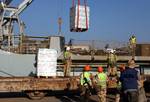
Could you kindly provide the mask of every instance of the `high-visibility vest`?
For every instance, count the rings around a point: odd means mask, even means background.
[[[111,53],[111,54],[108,55],[109,63],[113,63],[116,62],[117,58],[116,59],[116,55]]]
[[[136,38],[134,37],[132,38],[131,39],[131,43],[134,44],[136,43]]]
[[[90,85],[91,83],[91,78],[90,80],[91,73],[89,72],[83,72],[80,77],[80,84],[83,85],[87,85],[86,81],[87,81]],[[86,77],[86,80],[85,79]]]
[[[97,81],[97,85],[100,86],[102,87],[100,88],[106,88],[107,84],[107,76],[103,71],[102,73],[98,73],[97,76],[98,77]]]
[[[65,51],[64,54],[64,58],[66,59],[70,59],[71,57],[71,53],[69,51]]]

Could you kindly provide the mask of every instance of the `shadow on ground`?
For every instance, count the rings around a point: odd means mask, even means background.
[[[27,95],[25,93],[21,92],[4,92],[0,93],[0,98],[18,98],[27,97]]]

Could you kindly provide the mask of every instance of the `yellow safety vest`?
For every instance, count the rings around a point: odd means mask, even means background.
[[[107,76],[103,71],[102,73],[98,73],[97,76],[98,77],[97,81],[97,85],[100,86],[102,87],[100,88],[106,88],[107,84]]]
[[[91,78],[90,80],[91,73],[89,72],[83,72],[80,77],[80,84],[83,85],[87,85],[86,80],[90,85],[91,83]]]
[[[116,55],[111,53],[111,54],[108,55],[108,63],[111,64],[115,64],[117,60],[117,56]]]
[[[132,38],[131,39],[131,44],[135,44],[136,42],[136,38],[134,37]]]
[[[66,59],[70,59],[71,57],[71,53],[69,51],[65,51],[67,52],[64,52],[64,58]]]

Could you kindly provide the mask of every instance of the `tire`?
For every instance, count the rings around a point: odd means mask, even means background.
[[[43,97],[47,94],[45,92],[39,91],[31,91],[26,93],[30,99],[35,100],[39,100],[43,98],[45,98]]]

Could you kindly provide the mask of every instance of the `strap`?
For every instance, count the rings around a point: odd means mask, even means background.
[[[88,1],[84,0],[85,11],[86,21],[86,29],[88,29],[88,22],[87,11],[87,7],[86,2]]]
[[[78,0],[78,5],[77,18],[77,28],[78,30],[79,22],[79,18],[80,14],[79,16],[80,13],[79,8],[80,4],[80,0]]]
[[[73,8],[75,4],[75,0],[72,0],[72,6]]]

